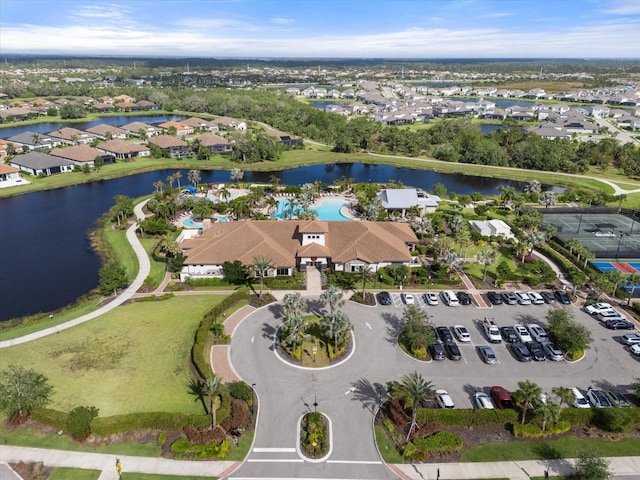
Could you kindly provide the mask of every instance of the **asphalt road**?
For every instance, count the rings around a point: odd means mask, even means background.
[[[249,384],[253,383],[260,400],[260,408],[254,444],[245,464],[229,478],[253,478],[398,478],[381,461],[374,443],[372,423],[381,388],[389,382],[416,369],[437,388],[447,389],[458,408],[470,408],[473,393],[479,389],[487,391],[491,385],[500,385],[509,390],[517,389],[517,382],[526,379],[536,382],[548,393],[555,386],[576,386],[584,390],[590,386],[629,392],[631,380],[638,377],[639,362],[617,340],[626,332],[613,332],[605,328],[595,319],[571,306],[577,320],[590,328],[594,339],[593,345],[580,362],[518,362],[504,344],[493,345],[499,364],[485,365],[476,352],[476,345],[488,344],[478,323],[486,316],[493,317],[499,326],[536,322],[542,323],[551,305],[512,306],[504,305],[481,309],[474,306],[448,307],[442,305],[426,308],[436,325],[464,324],[471,333],[471,343],[460,344],[462,361],[420,362],[406,355],[397,347],[395,339],[402,327],[401,318],[403,305],[398,294],[393,294],[395,305],[367,307],[350,302],[343,308],[354,325],[355,348],[349,357],[339,365],[324,369],[305,369],[294,366],[281,359],[274,348],[276,329],[280,323],[278,305],[257,310],[238,326],[231,343],[231,361],[238,374]],[[316,409],[328,416],[332,426],[331,452],[323,461],[315,463],[305,460],[299,452],[297,427],[303,414]],[[310,312],[316,306],[312,300]]]

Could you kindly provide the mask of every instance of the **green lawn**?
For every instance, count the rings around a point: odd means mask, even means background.
[[[166,271],[166,264],[162,262],[155,261],[151,255],[155,246],[156,246],[159,241],[159,238],[141,238],[140,240],[147,253],[150,260],[151,266],[151,270],[149,276],[157,286],[163,281]]]
[[[375,435],[377,446],[382,457],[385,462],[391,464],[402,464],[404,459],[392,444],[389,439],[385,428],[379,425],[375,425]]]
[[[48,478],[48,480],[97,480],[101,474],[101,470],[93,470],[74,468],[56,467]]]
[[[176,297],[162,301],[133,303],[119,307],[97,319],[39,340],[5,349],[0,356],[0,370],[11,364],[19,364],[44,373],[54,387],[50,408],[66,411],[80,405],[97,406],[102,417],[135,412],[161,412],[202,413],[201,408],[186,392],[185,386],[191,378],[188,362],[195,332],[204,313],[221,300],[221,296],[204,295]]]
[[[139,269],[139,265],[136,254],[128,241],[126,237],[126,230],[114,229],[110,227],[105,227],[105,239],[109,244],[113,250],[114,256],[126,268],[127,277],[131,282],[136,276]]]
[[[467,449],[461,456],[460,462],[481,462],[526,460],[564,458],[575,458],[585,450],[597,452],[603,456],[635,456],[640,450],[640,438],[625,438],[615,441],[599,439],[581,439],[571,436],[567,436],[556,440],[546,441],[513,441],[505,443],[495,444],[491,443]]]

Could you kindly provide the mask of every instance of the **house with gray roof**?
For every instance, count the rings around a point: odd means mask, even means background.
[[[385,189],[377,194],[381,201],[383,206],[388,213],[399,212],[403,218],[406,214],[407,210],[417,207],[421,215],[436,211],[441,200],[439,197],[414,188],[409,188],[405,189]]]
[[[6,140],[12,144],[17,148],[25,146],[31,150],[35,149],[37,150],[54,148],[62,145],[62,141],[59,139],[51,137],[47,135],[31,131],[27,131],[11,137]]]
[[[23,171],[31,174],[35,176],[48,176],[60,173],[72,172],[74,168],[74,163],[66,159],[40,152],[30,152],[23,155],[18,155],[11,159],[10,165]]]

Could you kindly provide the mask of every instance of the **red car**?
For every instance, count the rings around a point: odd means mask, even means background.
[[[507,390],[500,386],[492,386],[490,389],[490,395],[496,407],[502,409],[511,408],[515,408],[515,406],[512,398]]]

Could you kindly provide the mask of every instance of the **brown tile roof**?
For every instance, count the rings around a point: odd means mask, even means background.
[[[194,128],[189,125],[186,125],[180,122],[170,120],[162,123],[158,124],[158,127],[165,129],[168,129],[172,127],[174,127],[179,131]]]
[[[188,146],[188,144],[180,139],[169,135],[160,135],[152,137],[147,141],[158,146],[161,148],[182,147]]]
[[[126,135],[127,131],[119,127],[111,125],[105,124],[100,124],[86,129],[86,131],[95,135],[106,136],[109,132],[113,135]]]
[[[97,149],[106,151],[106,152],[118,154],[127,154],[135,152],[140,152],[147,151],[150,149],[146,146],[124,140],[118,139],[111,139],[97,146]]]
[[[231,144],[228,140],[217,135],[210,133],[206,133],[199,136],[200,143],[204,146],[225,145]]]
[[[93,162],[99,155],[101,158],[104,154],[96,149],[87,145],[75,145],[65,148],[55,148],[50,153],[51,155],[67,159],[78,162]]]
[[[155,129],[155,127],[146,123],[140,122],[133,122],[122,126],[121,128],[127,131],[137,133],[140,129],[144,129],[146,131],[150,129]]]
[[[9,165],[5,164],[2,162],[0,162],[0,174],[10,174],[15,173],[20,171],[19,169]]]
[[[206,120],[196,117],[191,117],[180,121],[183,124],[192,127],[196,128],[197,127],[208,126],[208,122]]]
[[[295,254],[309,256],[330,256],[335,263],[344,263],[355,260],[361,260],[368,263],[391,262],[409,262],[412,258],[406,243],[417,243],[417,238],[408,224],[398,224],[390,222],[340,221],[319,222],[315,221],[244,221],[240,222],[213,223],[201,236],[182,242],[187,264],[205,265],[210,264],[218,265],[228,261],[238,260],[247,265],[253,263],[253,257],[261,255],[268,256],[276,267],[295,266]],[[325,246],[317,244],[301,245],[302,233],[314,223],[311,232],[318,232],[318,224],[326,224]]]
[[[49,133],[48,135],[54,137],[63,139],[71,141],[74,136],[78,139],[95,138],[95,135],[86,132],[81,130],[69,127],[64,127],[60,129]]]

